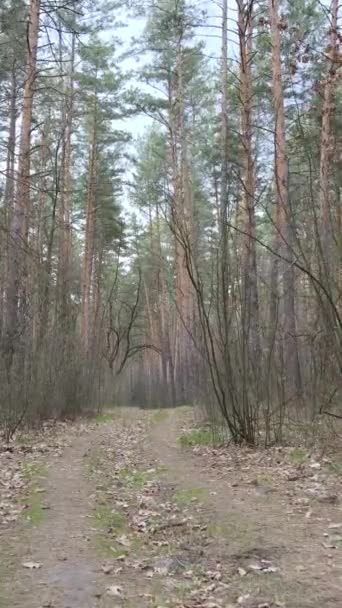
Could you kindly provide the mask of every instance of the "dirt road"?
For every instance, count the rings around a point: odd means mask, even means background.
[[[35,511],[30,519],[4,531],[0,537],[0,606],[16,608],[144,608],[150,607],[225,608],[236,607],[336,608],[342,605],[342,544],[339,532],[342,527],[342,513],[339,499],[321,501],[315,496],[307,497],[305,483],[292,478],[297,487],[280,483],[275,468],[260,469],[260,457],[255,453],[257,474],[254,479],[253,454],[247,462],[234,453],[228,467],[223,452],[201,451],[197,454],[179,444],[183,426],[191,425],[190,413],[183,410],[148,412],[122,410],[105,416],[73,436],[72,444],[57,459],[48,456],[32,477],[30,490],[35,499]]]

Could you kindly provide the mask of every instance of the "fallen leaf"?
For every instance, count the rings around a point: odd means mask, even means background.
[[[251,594],[245,594],[247,595],[243,595],[238,598],[238,604],[241,605],[247,600],[249,600],[251,596],[249,595]]]
[[[109,565],[105,565],[101,566],[101,569],[103,573],[107,575],[108,574],[110,574],[113,570],[113,566]]]
[[[128,548],[131,546],[131,542],[127,536],[125,535],[123,535],[117,538],[117,542],[121,545],[127,548]]]
[[[123,591],[121,587],[117,585],[112,585],[108,587],[107,587],[106,591],[108,595],[114,597],[118,597],[122,598],[123,596]]]
[[[38,569],[42,567],[41,563],[37,562],[25,562],[21,564],[24,568],[31,569]]]
[[[278,567],[270,566],[266,568],[263,568],[261,572],[264,573],[275,573],[279,571],[279,569]]]

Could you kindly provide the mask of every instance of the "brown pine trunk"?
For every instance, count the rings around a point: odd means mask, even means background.
[[[228,139],[229,135],[228,114],[228,0],[223,0],[222,15],[221,70],[221,156],[221,179],[220,202],[220,208],[222,239],[226,230],[225,226],[228,201]]]
[[[9,269],[6,288],[6,299],[5,322],[6,327],[5,348],[9,368],[13,359],[16,338],[21,335],[24,319],[19,317],[20,297],[23,297],[24,285],[25,246],[26,248],[30,211],[30,182],[31,148],[31,134],[33,103],[37,73],[36,67],[39,32],[40,0],[31,0],[29,10],[27,40],[27,55],[25,73],[25,84],[24,88],[17,179],[17,185],[10,230],[10,238],[8,251],[9,261]]]
[[[295,283],[294,268],[292,264],[294,239],[293,220],[289,202],[288,183],[288,162],[286,150],[284,97],[283,88],[281,54],[281,43],[279,11],[279,0],[269,0],[270,23],[271,27],[273,91],[273,96],[275,120],[275,179],[277,214],[276,236],[277,242],[276,249],[291,263],[285,262],[279,265],[278,280],[278,287],[282,301],[282,308],[280,321],[283,341],[284,361],[284,368],[287,386],[291,394],[301,395],[301,379],[296,332],[295,293]]]
[[[40,186],[36,202],[32,211],[33,224],[34,228],[32,238],[30,245],[34,253],[34,257],[31,261],[30,280],[34,295],[33,300],[33,306],[35,313],[32,320],[33,326],[32,333],[35,350],[39,349],[42,338],[45,332],[45,319],[47,303],[44,299],[47,279],[44,259],[45,257],[44,253],[45,245],[44,236],[47,231],[46,220],[46,212],[47,194],[49,186],[46,172],[46,168],[49,160],[49,147],[48,140],[50,128],[50,120],[46,120],[44,126],[41,138],[39,152],[39,170],[42,174],[40,182]],[[37,260],[41,269],[39,274],[38,281],[36,276],[37,266]]]
[[[330,289],[333,276],[334,254],[333,247],[333,218],[331,206],[331,166],[333,161],[335,144],[332,129],[332,120],[334,108],[337,84],[337,71],[340,64],[339,48],[338,17],[339,4],[338,0],[332,0],[330,10],[331,19],[328,50],[329,70],[325,81],[322,112],[320,147],[319,197],[321,228],[321,250],[324,272],[324,279],[328,281]]]
[[[175,380],[178,393],[177,400],[184,403],[192,399],[194,354],[192,337],[194,336],[194,294],[188,270],[188,264],[194,253],[193,224],[193,199],[191,175],[188,159],[185,128],[183,66],[183,42],[182,35],[180,35],[177,47],[176,67],[175,74],[171,88],[171,109],[170,122],[172,126],[172,170],[173,192],[173,206],[172,211],[175,236],[175,296],[177,312],[176,326],[174,363],[175,367]]]
[[[91,345],[93,353],[97,353],[100,345],[102,324],[101,321],[101,278],[103,259],[103,251],[101,245],[97,246],[95,252],[95,244],[94,246],[94,254],[93,258],[91,298],[92,298],[90,316],[91,314]]]
[[[4,313],[5,289],[7,282],[8,274],[9,232],[11,224],[12,208],[14,200],[15,162],[16,134],[17,110],[17,85],[16,62],[14,59],[11,74],[11,84],[9,106],[9,122],[7,148],[7,153],[5,175],[6,175],[3,201],[4,209],[4,215],[6,235],[1,244],[1,327],[2,331],[4,320]]]
[[[52,205],[50,229],[48,235],[46,251],[46,261],[43,268],[43,286],[39,297],[41,305],[41,316],[40,320],[39,343],[43,340],[48,330],[51,299],[51,278],[52,274],[53,252],[56,228],[56,214],[58,202],[58,194],[57,190],[54,194]],[[59,170],[56,166],[55,171]]]
[[[5,209],[6,225],[8,227],[10,226],[11,212],[11,208],[14,196],[14,182],[15,156],[16,134],[17,108],[17,84],[16,63],[14,60],[11,73],[11,85],[9,111],[9,132],[7,145],[6,176],[4,195],[3,201]]]
[[[257,277],[256,232],[255,209],[255,172],[253,152],[252,105],[252,56],[253,0],[238,0],[238,13],[240,56],[240,98],[242,158],[242,186],[241,219],[244,234],[243,239],[242,266],[243,270],[243,290],[242,315],[244,338],[246,343],[248,364],[251,364],[260,381],[261,350],[259,316],[259,303]]]
[[[75,50],[75,35],[73,32],[72,37],[72,44],[70,62],[70,70],[69,81],[67,85],[66,96],[64,110],[64,131],[61,174],[61,191],[59,217],[59,241],[57,285],[59,313],[62,319],[67,320],[70,304],[70,289],[72,257],[72,241],[71,218],[72,194],[72,141],[73,121],[74,99],[74,72]]]
[[[94,249],[96,214],[95,202],[96,184],[96,139],[97,135],[96,130],[96,107],[95,109],[92,142],[90,148],[89,158],[88,181],[86,201],[86,218],[85,239],[82,274],[81,297],[81,337],[85,350],[88,351],[90,345],[92,325],[91,320],[91,314],[92,310],[91,303],[91,287],[93,270],[94,254]]]
[[[219,285],[220,293],[218,297],[219,301],[219,305],[222,310],[222,325],[220,322],[221,334],[227,336],[229,323],[228,319],[229,315],[228,309],[229,301],[228,297],[229,285],[229,281],[228,277],[229,271],[229,255],[227,226],[228,206],[228,147],[229,143],[228,104],[228,0],[223,0],[222,9],[221,50],[221,138],[220,142],[221,148],[220,188],[219,199],[219,208],[218,217],[219,221],[220,251]]]
[[[169,388],[169,399],[170,405],[175,405],[177,400],[175,381],[174,363],[171,345],[171,335],[170,325],[168,321],[168,313],[169,305],[167,295],[167,287],[162,257],[162,251],[160,227],[160,221],[159,206],[157,205],[156,215],[157,233],[157,252],[160,269],[159,270],[159,291],[160,317],[160,324],[162,340],[162,350],[164,354],[163,367],[163,374]],[[166,372],[165,369],[165,362],[166,364]]]

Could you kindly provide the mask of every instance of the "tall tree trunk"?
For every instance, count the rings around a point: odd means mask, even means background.
[[[243,274],[243,301],[242,305],[243,315],[243,331],[247,349],[248,365],[251,364],[257,376],[257,380],[260,381],[261,350],[259,316],[259,305],[257,272],[255,202],[255,170],[253,152],[252,105],[252,58],[253,0],[237,0],[238,6],[239,39],[240,51],[240,98],[242,158],[242,194],[241,209],[243,232],[243,258],[242,262]]]
[[[282,287],[280,295],[282,299],[281,330],[283,335],[284,359],[286,382],[290,394],[301,394],[301,379],[296,330],[295,299],[295,279],[293,261],[294,232],[293,223],[293,216],[289,202],[288,179],[288,162],[286,149],[284,95],[283,90],[279,4],[278,0],[269,0],[272,52],[273,97],[275,120],[275,179],[277,214],[276,236],[277,242],[277,251],[290,262],[285,262],[279,265],[278,284]]]
[[[11,224],[12,210],[14,200],[15,166],[16,133],[17,111],[17,84],[16,61],[14,59],[11,72],[11,83],[9,105],[9,121],[8,132],[5,185],[3,201],[4,209],[5,233],[5,237],[1,242],[1,319],[0,334],[1,336],[4,322],[4,304],[6,295],[5,291],[8,275],[9,234]]]
[[[33,103],[37,73],[36,67],[39,32],[40,6],[40,0],[30,0],[27,34],[27,55],[25,73],[20,141],[16,193],[10,230],[10,239],[8,253],[10,262],[6,288],[6,300],[5,321],[6,331],[4,348],[9,368],[14,354],[16,338],[21,335],[23,328],[23,318],[19,318],[19,301],[24,289],[24,277],[25,251],[29,223],[30,205],[30,186],[31,132]]]
[[[41,312],[40,319],[39,339],[37,343],[41,343],[46,334],[48,329],[49,317],[51,306],[51,279],[52,275],[53,253],[56,229],[56,222],[57,208],[59,201],[59,188],[60,188],[57,162],[54,171],[55,169],[56,177],[55,181],[56,185],[56,190],[52,199],[51,219],[50,224],[46,247],[46,260],[43,267],[42,284],[42,289],[40,295]]]
[[[185,402],[191,399],[192,383],[193,344],[192,339],[194,328],[193,307],[193,291],[187,267],[190,258],[193,254],[193,208],[191,174],[188,161],[184,117],[183,46],[183,34],[180,34],[177,45],[176,68],[174,77],[171,84],[170,97],[171,150],[172,164],[173,200],[172,211],[175,240],[175,296],[177,312],[175,339],[175,354],[174,358],[175,378],[178,394],[177,401]]]
[[[219,217],[220,252],[219,261],[220,266],[219,273],[219,288],[221,293],[219,295],[219,306],[222,311],[220,325],[224,343],[227,347],[227,340],[229,329],[229,300],[228,296],[229,288],[229,264],[228,229],[227,225],[228,213],[228,148],[229,142],[228,103],[228,0],[223,0],[222,9],[221,52],[221,157],[220,180]]]
[[[222,11],[222,30],[221,53],[221,180],[220,201],[221,229],[222,233],[221,238],[223,238],[226,228],[226,219],[228,200],[228,150],[229,136],[228,113],[228,0],[223,0]]]
[[[45,273],[45,243],[44,236],[47,231],[47,194],[49,187],[47,169],[49,158],[49,144],[48,140],[51,126],[49,117],[45,122],[42,133],[39,150],[39,170],[42,175],[37,199],[32,211],[34,231],[32,237],[31,247],[34,253],[31,263],[31,284],[33,291],[33,308],[35,312],[32,319],[33,327],[32,331],[33,343],[36,351],[38,350],[45,332],[44,325],[45,327],[44,317],[45,313],[44,308],[48,305],[44,297],[47,277]],[[37,260],[39,263],[40,272],[37,282],[36,277]]]
[[[73,124],[74,102],[74,73],[75,51],[75,42],[76,36],[73,32],[68,82],[66,87],[64,107],[64,132],[62,156],[60,209],[59,216],[59,238],[57,288],[58,295],[57,302],[59,309],[59,313],[63,321],[67,319],[70,307],[70,288],[72,256],[72,241],[71,218],[72,192],[72,140]]]
[[[338,24],[338,18],[339,4],[338,0],[332,0],[330,9],[331,21],[329,31],[328,57],[329,65],[329,69],[325,82],[323,98],[321,127],[320,150],[319,195],[321,230],[321,253],[323,260],[324,278],[328,281],[330,290],[332,286],[331,282],[333,278],[333,266],[335,262],[333,247],[333,216],[331,207],[332,203],[331,198],[331,167],[334,155],[335,144],[332,129],[332,120],[334,108],[337,84],[337,71],[340,64]]]
[[[9,124],[7,148],[6,169],[6,175],[4,195],[4,202],[6,222],[6,227],[9,228],[11,223],[11,208],[13,203],[14,193],[14,184],[15,178],[14,174],[15,164],[16,127],[17,117],[17,74],[16,61],[14,61],[11,72],[11,84],[9,106]]]
[[[91,343],[91,332],[92,328],[91,317],[91,289],[93,270],[96,215],[95,199],[96,189],[97,136],[96,115],[96,108],[95,106],[92,140],[90,147],[89,158],[88,181],[86,201],[86,216],[85,239],[82,274],[81,297],[81,336],[85,351],[88,351]]]
[[[175,405],[177,400],[173,354],[172,353],[170,331],[170,326],[168,322],[168,310],[167,287],[163,262],[161,238],[159,205],[157,203],[156,214],[157,236],[157,253],[159,265],[159,290],[158,288],[160,311],[160,329],[162,340],[161,346],[163,354],[163,374],[168,387],[169,387],[169,399],[170,405]]]

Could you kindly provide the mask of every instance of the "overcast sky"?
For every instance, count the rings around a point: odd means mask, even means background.
[[[204,41],[206,46],[205,51],[205,55],[213,62],[219,60],[221,42],[220,41],[220,31],[217,29],[221,24],[220,8],[216,2],[212,0],[198,0],[196,3],[196,8],[198,4],[199,11],[206,10],[208,15],[206,22],[209,27],[198,28],[197,32],[198,38]],[[132,18],[127,10],[122,13],[122,20],[128,25],[121,31],[121,36],[129,49],[131,39],[140,37],[144,29],[146,21],[144,18]],[[151,123],[151,119],[143,116],[140,116],[133,119],[131,118],[125,122],[125,128],[129,130],[134,136],[138,136],[143,132],[147,125]],[[128,70],[137,68],[140,64],[133,57],[125,61],[125,68]],[[231,11],[230,16],[233,20],[235,14]],[[234,27],[232,23],[229,27]]]
[[[214,0],[196,0],[196,6],[200,12],[204,10],[207,12],[206,23],[206,27],[197,28],[197,38],[205,42],[205,49],[204,53],[208,59],[217,65],[220,57],[221,43],[220,34],[221,20],[221,10],[218,2]],[[146,24],[146,19],[132,17],[128,11],[123,11],[119,19],[127,25],[119,33],[120,37],[124,42],[127,49],[130,48],[132,38],[138,38],[142,34]],[[142,115],[142,116],[131,117],[117,126],[131,133],[134,138],[138,137],[143,134],[144,130],[152,123],[152,119]],[[125,61],[123,66],[127,71],[136,69],[141,65],[141,61],[137,63],[136,58],[132,57]],[[123,208],[126,213],[132,211],[129,194],[129,189],[125,188],[123,199]],[[235,20],[236,13],[230,8],[229,15],[229,29],[236,29]],[[229,36],[229,55],[233,55],[235,51],[234,36],[232,32]],[[130,177],[132,167],[128,166],[127,178]],[[133,79],[132,86],[135,84]]]

